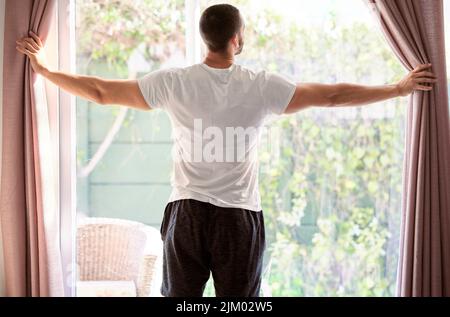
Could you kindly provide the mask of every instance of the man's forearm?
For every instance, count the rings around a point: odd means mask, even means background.
[[[335,85],[336,92],[332,95],[331,100],[331,106],[334,107],[357,106],[369,104],[374,103],[401,96],[398,86],[394,84],[390,85],[374,86],[357,85],[357,84],[340,83]]]
[[[40,74],[45,77],[56,85],[69,93],[91,101],[98,103],[102,103],[101,91],[99,87],[100,80],[96,77],[88,76],[79,76],[79,75],[55,71],[45,70]]]

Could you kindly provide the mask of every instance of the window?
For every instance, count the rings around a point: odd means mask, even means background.
[[[401,208],[401,176],[403,156],[404,99],[397,99],[361,108],[314,109],[275,120],[271,125],[280,131],[276,151],[265,151],[269,147],[261,146],[260,187],[266,221],[267,245],[263,283],[263,296],[394,296]],[[297,81],[322,82],[355,82],[365,84],[389,83],[400,79],[405,72],[383,38],[362,0],[349,0],[345,7],[330,0],[303,1],[293,0],[240,0],[230,2],[240,8],[246,21],[245,48],[236,62],[256,70],[265,69],[283,74]],[[79,219],[104,217],[133,220],[158,230],[170,189],[170,126],[166,114],[160,111],[143,112],[117,107],[104,107],[77,99],[77,212]],[[126,1],[98,0],[76,0],[77,72],[115,78],[134,78],[161,67],[182,66],[199,61],[201,45],[197,32],[198,13],[214,1],[176,0]],[[205,295],[214,295],[210,283]]]

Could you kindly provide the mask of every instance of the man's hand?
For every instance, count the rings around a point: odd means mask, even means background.
[[[28,56],[32,67],[35,72],[41,74],[48,70],[45,52],[42,42],[38,36],[34,33],[30,31],[29,33],[30,37],[25,37],[15,42],[17,43],[16,49],[27,56]]]
[[[430,91],[433,89],[432,86],[427,86],[423,84],[428,83],[433,84],[437,82],[436,76],[431,72],[425,70],[431,68],[432,64],[424,64],[418,66],[400,81],[397,84],[400,96],[407,96],[415,90]]]

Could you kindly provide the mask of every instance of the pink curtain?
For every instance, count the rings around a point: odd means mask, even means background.
[[[365,0],[379,22],[383,33],[394,52],[408,71],[419,64],[433,63],[432,71],[438,76],[438,82],[432,92],[414,92],[410,98],[407,113],[405,159],[404,166],[402,220],[397,288],[397,295],[402,296],[450,296],[450,138],[448,100],[444,37],[443,0]]]
[[[6,296],[59,296],[63,294],[62,272],[59,245],[57,187],[57,165],[54,160],[54,152],[50,127],[50,121],[48,105],[46,98],[46,88],[42,78],[33,72],[27,58],[15,50],[15,40],[28,35],[29,29],[38,34],[45,42],[49,33],[51,24],[55,19],[55,8],[56,0],[25,0],[21,1],[6,1],[5,18],[3,83],[3,150],[0,204],[5,273]]]

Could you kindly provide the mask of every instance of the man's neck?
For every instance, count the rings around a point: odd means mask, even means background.
[[[230,52],[221,53],[217,53],[208,51],[208,52],[204,60],[204,64],[214,68],[224,68],[222,69],[228,68],[232,66],[234,62],[234,54],[228,53]]]

